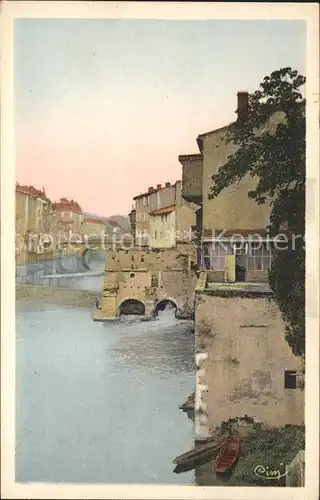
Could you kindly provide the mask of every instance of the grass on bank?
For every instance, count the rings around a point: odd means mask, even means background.
[[[260,424],[252,424],[250,433],[241,436],[241,452],[235,466],[229,471],[222,475],[215,475],[214,461],[204,466],[200,466],[196,474],[199,480],[197,484],[206,485],[247,486],[285,486],[286,478],[285,476],[286,468],[292,461],[300,450],[305,450],[305,427],[292,425],[276,428],[272,428],[264,427]],[[280,479],[265,479],[257,476],[254,471],[259,465],[268,471],[279,471],[281,475],[285,475]],[[225,426],[222,425],[221,432],[225,430]],[[230,426],[235,430],[237,427]]]

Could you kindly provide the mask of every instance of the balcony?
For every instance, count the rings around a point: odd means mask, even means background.
[[[179,160],[182,165],[182,196],[186,201],[198,204],[202,203],[202,181],[203,177],[202,158],[202,154],[193,154],[191,155],[183,155],[179,156]]]

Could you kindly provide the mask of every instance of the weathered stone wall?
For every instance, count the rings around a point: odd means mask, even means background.
[[[142,250],[135,248],[124,250],[123,249],[109,250],[106,253],[106,271],[114,271],[133,270],[142,268],[146,268],[152,271],[171,270],[182,270],[188,268],[188,259],[195,253],[195,248],[188,245],[183,245],[183,244],[171,249],[148,249]]]
[[[164,187],[156,192],[150,194],[150,212],[158,209],[164,207],[174,206],[176,202],[176,185],[174,184],[168,187]]]
[[[195,249],[189,245],[180,245],[179,248],[155,250],[116,250],[107,252],[104,285],[102,297],[102,317],[113,319],[118,316],[120,304],[129,299],[140,300],[145,306],[147,314],[152,314],[160,300],[171,300],[176,304],[179,311],[188,314],[192,313],[194,305],[194,293],[196,281],[195,272],[190,268]]]
[[[234,154],[237,148],[233,143],[226,144],[225,140],[227,131],[227,127],[214,131],[204,136],[203,145],[203,229],[208,230],[214,229],[241,230],[264,229],[269,222],[270,204],[259,205],[253,200],[248,197],[248,192],[256,187],[257,183],[256,179],[248,176],[241,180],[241,182],[233,185],[221,192],[219,196],[211,200],[208,197],[212,183],[212,175],[217,173],[220,166],[222,166],[226,163],[228,156]],[[275,130],[277,125],[283,118],[283,113],[275,113],[266,125],[256,134],[261,134],[263,130],[267,130],[272,134]]]
[[[195,154],[193,155],[183,155],[179,156],[179,160],[182,165],[182,188],[183,194],[187,199],[195,201],[202,199],[202,185],[203,173],[202,154]]]
[[[230,230],[249,229],[257,229],[264,228],[268,225],[269,209],[269,205],[259,205],[253,200],[248,198],[248,191],[255,188],[257,184],[256,179],[249,177],[243,180],[239,184],[231,186],[221,192],[219,196],[211,200],[208,197],[212,183],[212,177],[226,161],[228,156],[232,154],[237,150],[233,143],[225,144],[226,128],[206,136],[204,140],[203,165],[203,229],[226,229]]]
[[[246,414],[269,425],[299,424],[304,422],[304,392],[302,388],[284,389],[284,370],[300,370],[302,365],[300,358],[293,355],[291,350],[284,337],[285,326],[277,305],[270,299],[264,296],[259,296],[248,298],[241,296],[222,297],[209,295],[210,292],[203,291],[196,294],[195,305],[195,327],[197,374],[196,409],[196,429],[199,440],[209,435],[209,428],[213,428],[232,417],[241,417]]]

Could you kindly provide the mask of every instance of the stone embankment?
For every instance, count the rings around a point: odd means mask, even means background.
[[[97,294],[91,291],[57,287],[46,285],[38,285],[16,284],[16,300],[18,301],[33,302],[65,306],[81,307],[90,309],[94,308],[94,300]]]

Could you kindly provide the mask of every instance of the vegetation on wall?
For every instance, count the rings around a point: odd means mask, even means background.
[[[274,486],[283,486],[285,483],[285,476],[286,468],[292,461],[300,450],[305,449],[305,430],[303,426],[292,426],[294,425],[277,428],[266,428],[255,426],[255,432],[249,435],[242,441],[241,450],[241,454],[238,462],[228,484],[229,486],[233,485]],[[275,471],[279,471],[281,478],[271,480],[262,476],[266,473],[262,470],[270,472]]]
[[[209,199],[216,197],[227,187],[241,181],[247,176],[257,177],[256,188],[248,192],[248,196],[259,204],[272,200],[269,231],[271,236],[277,235],[286,228],[290,237],[286,244],[276,249],[269,275],[269,282],[286,324],[286,338],[295,355],[304,355],[305,349],[305,250],[304,245],[305,221],[305,101],[300,90],[307,80],[295,70],[287,67],[274,72],[264,78],[258,90],[249,95],[249,117],[245,120],[238,120],[229,126],[226,141],[235,143],[238,147],[235,153],[229,156],[225,164],[220,167],[217,173],[212,176],[213,184],[210,189]],[[276,112],[283,113],[285,119],[278,123],[276,130],[272,132],[264,126]],[[257,134],[258,128],[262,132]]]

